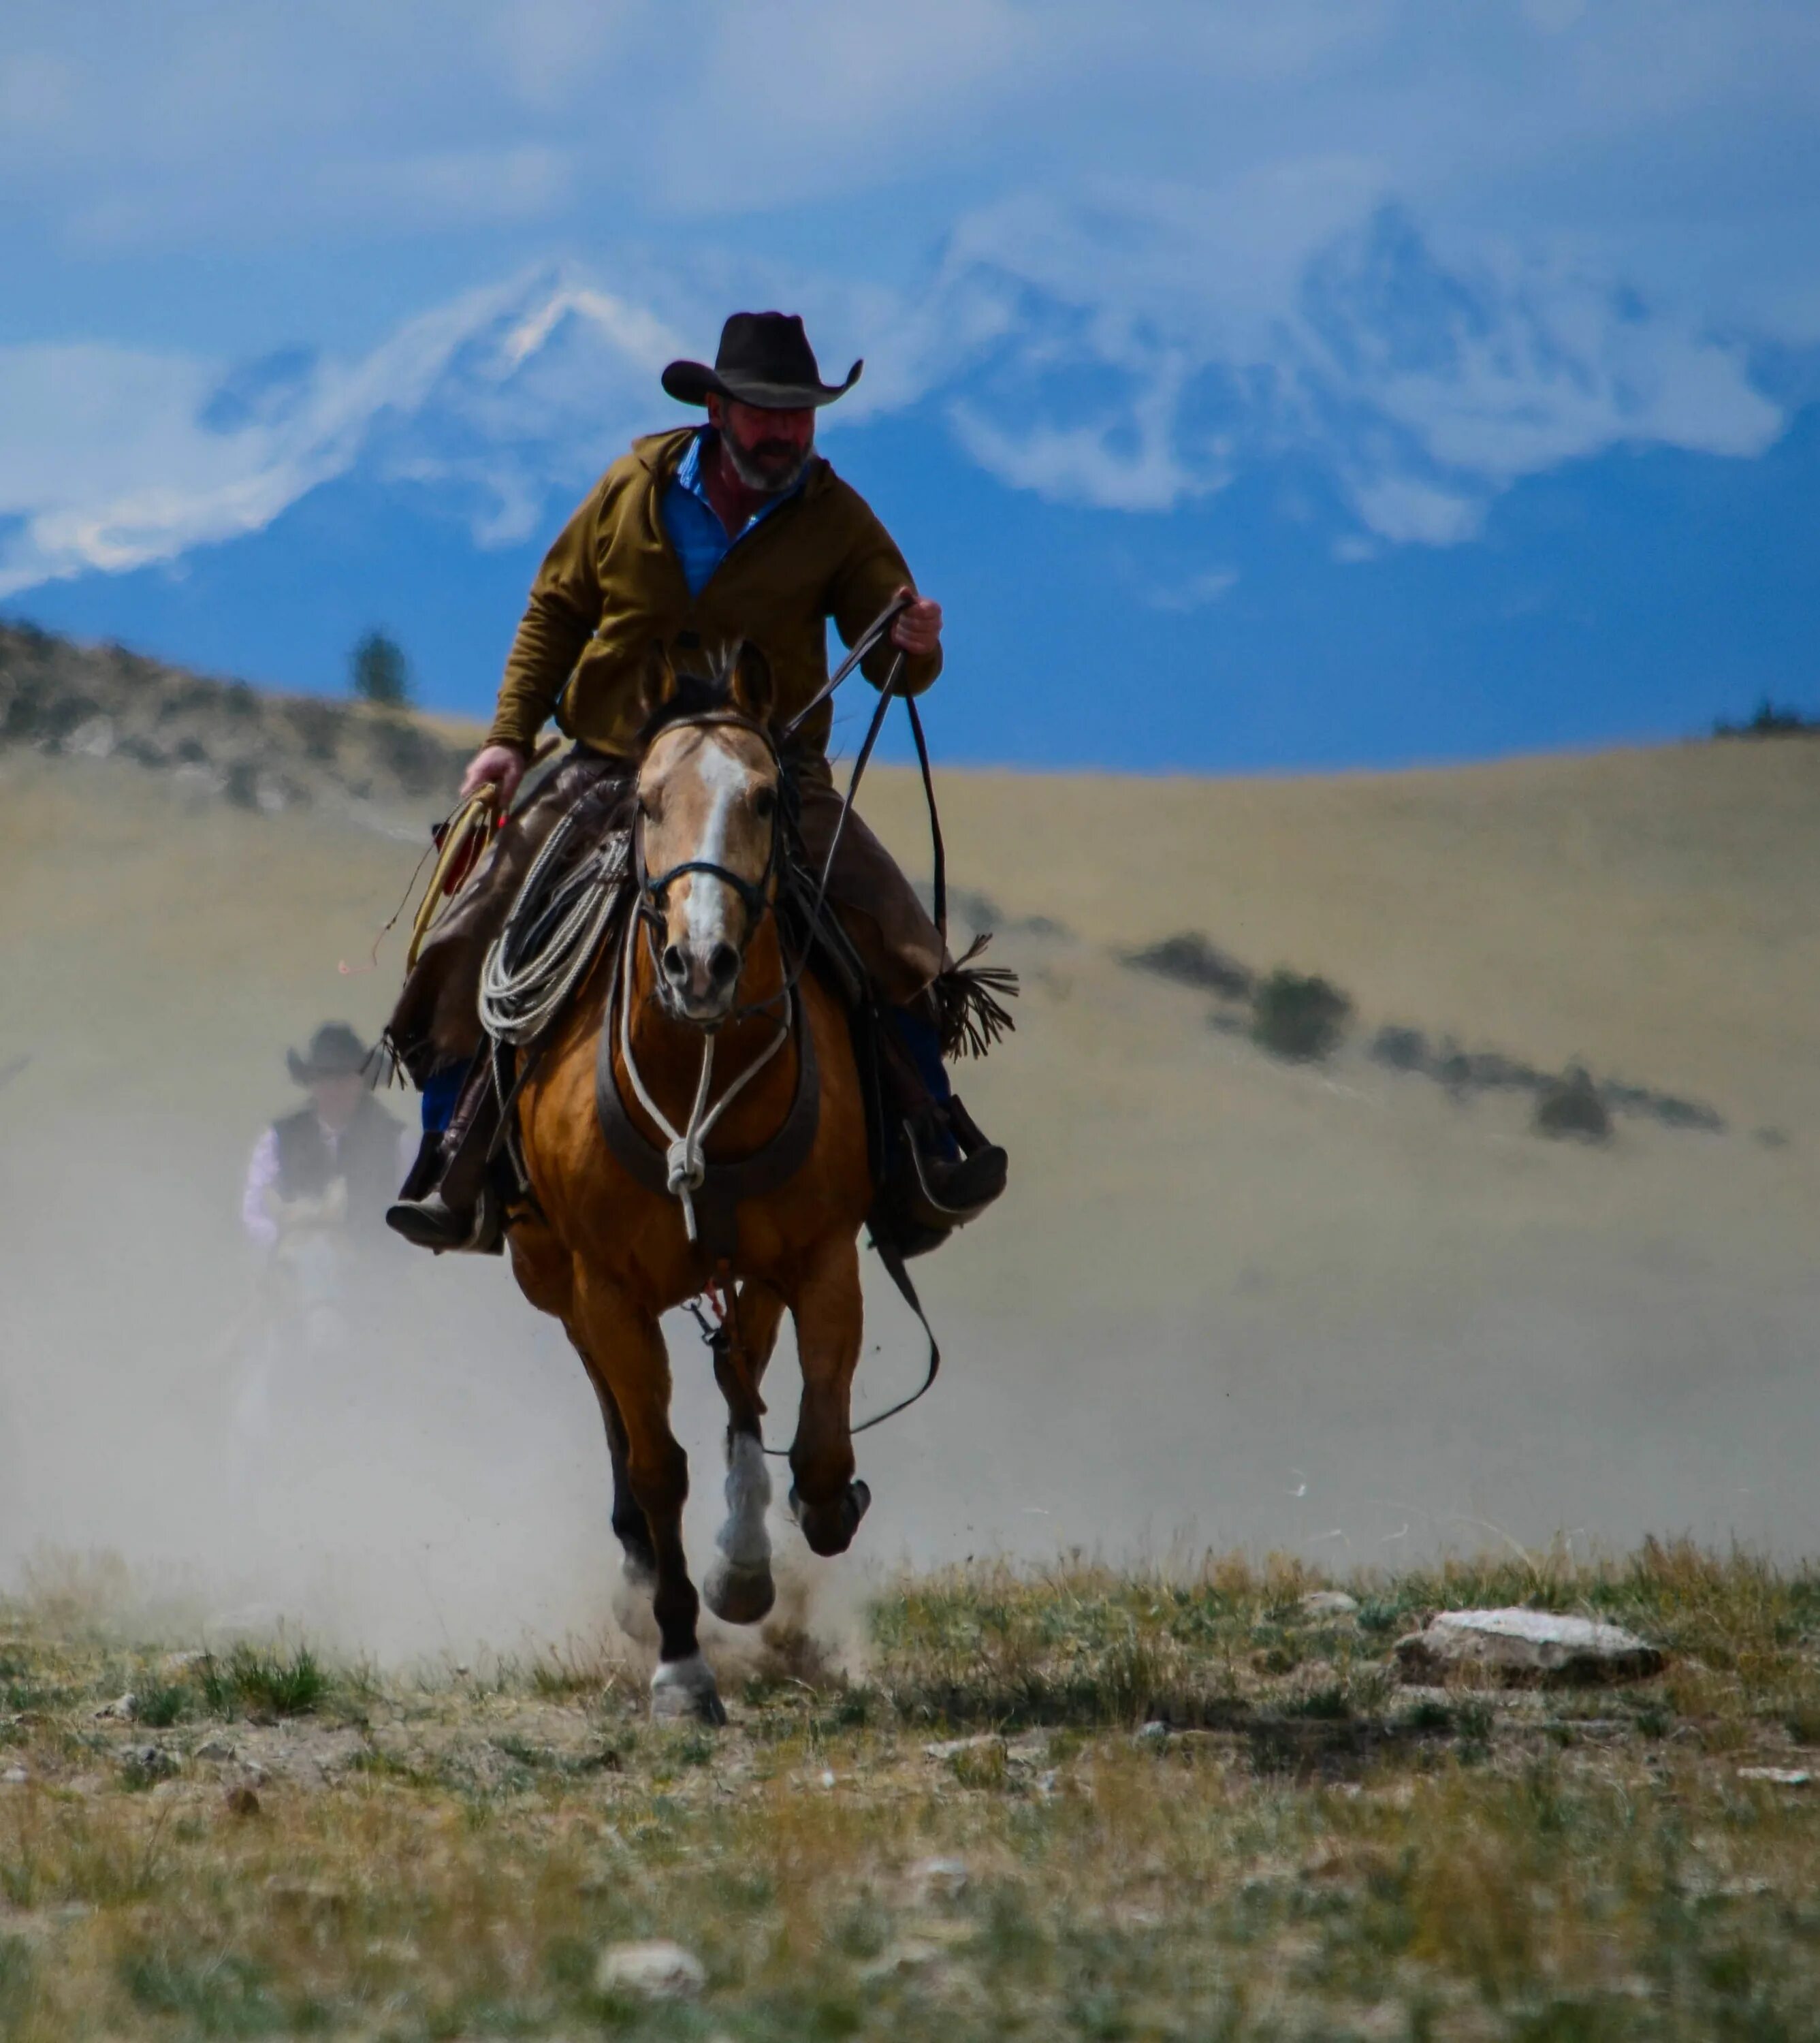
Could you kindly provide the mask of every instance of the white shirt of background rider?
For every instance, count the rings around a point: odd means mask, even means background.
[[[281,1204],[277,1192],[280,1165],[276,1127],[268,1127],[255,1145],[250,1159],[243,1190],[241,1214],[244,1232],[258,1248],[269,1251],[277,1245],[281,1231],[275,1210]],[[352,1121],[366,1087],[366,1080],[357,1073],[319,1078],[309,1085],[310,1098],[332,1163],[337,1154],[341,1135]],[[420,1135],[408,1125],[400,1129],[398,1173],[401,1182],[416,1160],[420,1146]]]

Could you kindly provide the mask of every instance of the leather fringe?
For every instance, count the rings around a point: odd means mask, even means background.
[[[983,1057],[995,1043],[1015,1029],[1015,1021],[1003,1002],[1018,995],[1021,989],[1017,973],[1010,968],[974,964],[990,941],[990,932],[979,935],[958,963],[938,975],[931,988],[937,1006],[942,1054],[946,1058]]]

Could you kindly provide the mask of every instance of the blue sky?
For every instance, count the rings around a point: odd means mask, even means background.
[[[948,757],[1219,771],[1399,762],[1681,735],[1768,696],[1820,709],[1820,9],[1767,0],[1428,0],[1128,1],[1121,7],[1019,0],[306,0],[282,10],[186,0],[155,8],[10,0],[0,38],[0,607],[276,684],[335,690],[351,638],[379,622],[404,640],[429,701],[482,708],[542,544],[627,435],[679,416],[655,382],[672,352],[707,353],[734,305],[800,308],[830,374],[864,355],[865,380],[826,420],[825,451],[876,502],[950,613],[950,669],[931,711]]]

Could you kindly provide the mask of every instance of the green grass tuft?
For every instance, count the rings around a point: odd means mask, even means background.
[[[210,1654],[197,1665],[195,1681],[207,1710],[221,1717],[245,1713],[294,1717],[314,1712],[328,1698],[331,1687],[328,1676],[308,1646],[262,1647],[243,1641],[223,1659]]]

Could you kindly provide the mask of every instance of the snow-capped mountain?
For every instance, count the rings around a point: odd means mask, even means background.
[[[1590,733],[1583,674],[1597,634],[1632,614],[1620,591],[1676,534],[1644,518],[1634,457],[1729,464],[1775,447],[1791,413],[1764,388],[1745,346],[1561,262],[1445,259],[1406,214],[1384,205],[1263,260],[1244,228],[1151,191],[1071,208],[1026,202],[974,217],[914,293],[741,277],[542,267],[430,309],[359,355],[297,348],[235,364],[83,346],[0,354],[0,596],[44,622],[301,687],[335,688],[347,644],[375,622],[404,636],[432,698],[477,707],[489,692],[537,556],[569,508],[633,435],[684,416],[657,387],[667,358],[711,352],[726,304],[784,300],[803,309],[829,374],[868,354],[865,379],[823,422],[824,445],[886,512],[925,581],[952,593],[999,671],[1049,674],[1039,741],[1076,757],[1104,743],[1087,711],[1099,672],[1141,643],[1152,659],[1276,673],[1278,691],[1375,642],[1409,672],[1446,657],[1489,693],[1440,740],[1372,721],[1351,734],[1354,757],[1496,743],[1496,674],[1520,654],[1508,620],[1546,616],[1551,638],[1528,650],[1561,669],[1562,734]],[[1246,697],[1213,715],[1191,695],[1172,738],[1139,732],[1144,758],[1269,756],[1278,719]],[[1724,608],[1716,558],[1674,566],[1671,606]],[[1667,636],[1688,689],[1712,689],[1686,617]],[[1782,465],[1747,460],[1739,489],[1781,503],[1791,487]],[[1792,632],[1796,598],[1777,588],[1752,629]],[[1585,611],[1604,545],[1613,546],[1589,638]],[[1557,508],[1527,533],[1521,508],[1537,491]],[[1660,581],[1629,625],[1648,633],[1662,606]],[[1805,469],[1809,436],[1795,435],[1787,459]]]

